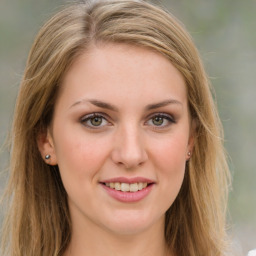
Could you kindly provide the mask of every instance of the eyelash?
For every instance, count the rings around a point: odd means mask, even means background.
[[[85,126],[88,128],[93,129],[99,129],[107,125],[111,125],[111,123],[107,120],[108,118],[104,115],[106,114],[100,113],[93,113],[86,115],[82,117],[80,122]],[[108,123],[102,126],[101,123],[99,126],[91,124],[86,123],[88,122],[92,122],[93,118],[99,118],[103,121],[107,122]]]
[[[92,113],[82,117],[80,121],[83,125],[90,129],[99,129],[106,126],[110,126],[111,124],[112,123],[108,121],[109,118],[103,113]],[[155,113],[151,115],[145,123],[146,125],[155,127],[153,128],[156,129],[163,129],[168,127],[172,124],[175,124],[176,122],[173,116],[170,115],[165,113]],[[159,125],[149,124],[149,122],[153,122],[154,117],[155,118],[159,118],[162,119],[163,122],[167,121],[167,124],[163,125],[161,124]],[[102,121],[98,126],[91,123],[94,118],[100,118],[101,120]],[[102,125],[102,123],[103,122],[105,122],[107,123]],[[90,123],[89,125],[87,122],[90,122]]]
[[[154,128],[155,129],[163,129],[168,127],[172,124],[175,124],[176,122],[176,121],[172,115],[164,113],[153,113],[155,114],[151,115],[146,123],[146,124],[150,122],[150,121],[153,122],[152,120],[155,118],[159,118],[162,119],[163,122],[167,121],[167,124],[163,125],[159,124],[161,125],[156,125],[152,124],[152,125]]]

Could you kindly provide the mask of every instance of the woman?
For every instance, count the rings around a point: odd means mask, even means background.
[[[221,126],[211,94],[208,81],[197,52],[188,34],[175,18],[163,10],[143,1],[103,1],[75,4],[59,12],[42,27],[31,50],[18,96],[14,119],[11,158],[11,175],[7,193],[10,203],[3,235],[3,255],[74,255],[168,255],[172,256],[225,255],[228,250],[225,222],[225,213],[229,173],[223,148]]]

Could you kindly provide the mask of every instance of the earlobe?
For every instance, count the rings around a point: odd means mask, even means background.
[[[190,133],[188,142],[188,146],[187,155],[186,157],[187,161],[191,158],[194,146],[196,133],[196,127],[197,129],[196,121],[194,120],[192,120],[191,123]]]
[[[187,152],[186,161],[188,161],[190,159],[192,155],[191,151],[189,151]]]
[[[37,138],[37,142],[38,148],[41,154],[42,159],[48,164],[51,165],[57,165],[57,160],[56,156],[55,149],[52,136],[48,128],[46,132],[44,132],[40,133]]]
[[[187,160],[189,160],[191,157],[193,152],[194,144],[194,139],[195,137],[194,136],[196,135],[192,134],[191,133],[188,144],[187,156]]]

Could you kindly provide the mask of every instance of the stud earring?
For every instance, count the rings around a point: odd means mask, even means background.
[[[191,153],[190,151],[186,154],[190,157],[191,157]]]
[[[49,160],[51,157],[51,155],[47,154],[45,157],[46,160]]]

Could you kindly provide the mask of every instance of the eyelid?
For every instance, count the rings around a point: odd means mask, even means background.
[[[84,115],[80,118],[80,123],[86,127],[90,129],[95,129],[95,130],[103,128],[109,125],[110,124],[113,124],[108,120],[110,119],[109,116],[104,113],[100,112],[95,112],[91,113]],[[85,122],[95,117],[99,117],[105,120],[108,124],[106,125],[95,126],[91,125],[85,124]]]
[[[111,119],[107,114],[100,112],[94,112],[92,113],[86,114],[81,117],[80,119],[80,123],[86,127],[90,129],[94,129],[95,130],[104,128],[107,126],[113,125],[111,121],[109,120]],[[155,129],[162,129],[167,128],[171,125],[176,123],[176,120],[173,115],[163,112],[156,112],[158,113],[153,113],[148,116],[145,123],[146,125],[151,126]],[[99,117],[106,121],[108,123],[106,124],[97,126],[91,125],[86,124],[85,122],[91,120],[89,119],[93,119],[95,117]],[[160,125],[158,126],[153,124],[149,124],[149,122],[155,117],[160,117],[168,121],[168,124],[164,125]]]
[[[173,115],[167,113],[161,112],[156,112],[158,113],[154,113],[148,116],[147,121],[145,122],[146,124],[155,117],[161,117],[165,119],[169,122],[169,124],[164,126],[156,126],[155,124],[154,128],[158,129],[162,129],[168,127],[172,124],[175,124],[176,122],[176,120]]]
[[[79,119],[82,121],[86,119],[92,118],[95,117],[100,117],[107,118],[105,113],[99,112],[91,112],[93,113],[89,113],[84,115]]]

